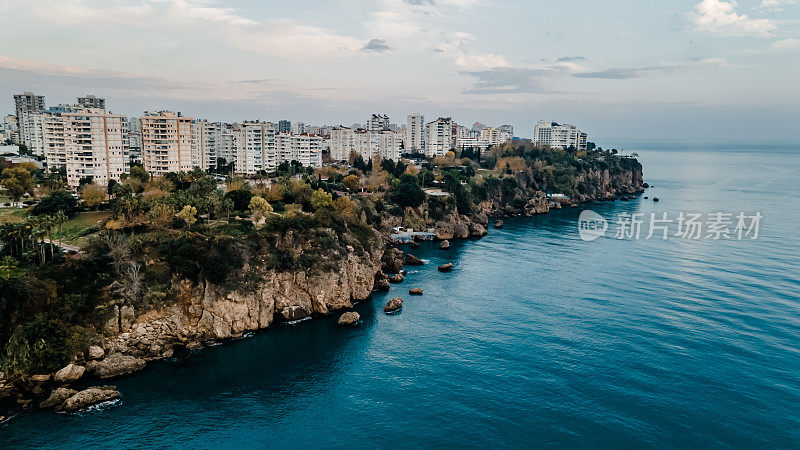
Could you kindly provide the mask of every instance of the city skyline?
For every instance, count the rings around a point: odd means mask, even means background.
[[[611,138],[797,140],[799,87],[793,82],[799,75],[798,3],[780,0],[734,2],[715,0],[628,4],[622,2],[554,4],[512,1],[501,4],[474,0],[383,0],[376,2],[296,2],[291,5],[260,4],[248,1],[153,0],[140,2],[40,1],[31,4],[10,0],[0,5],[0,22],[9,33],[0,52],[0,85],[8,94],[1,97],[4,114],[13,112],[11,94],[29,90],[48,97],[48,105],[73,102],[76,95],[92,94],[108,99],[108,110],[134,116],[146,110],[167,109],[215,121],[281,120],[334,125],[362,122],[367,114],[384,113],[400,124],[408,113],[421,112],[428,118],[452,116],[458,123],[484,122],[513,125],[517,136],[530,138],[538,119],[577,123],[599,141]],[[584,12],[578,17],[569,13],[579,7]]]

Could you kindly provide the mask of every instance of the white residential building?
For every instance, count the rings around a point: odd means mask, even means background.
[[[542,120],[537,123],[534,128],[533,139],[534,144],[538,145],[564,149],[571,147],[581,150],[585,150],[587,145],[587,134],[580,131],[574,125],[564,124],[562,125],[557,123]]]
[[[218,153],[218,141],[220,140],[221,126],[220,122],[209,122],[206,120],[195,120],[191,127],[195,142],[193,158],[193,165],[199,167],[204,170],[208,170],[216,167],[216,160]]]
[[[429,157],[438,156],[443,156],[449,151],[454,148],[453,129],[453,122],[451,118],[440,118],[431,122],[426,125],[425,140],[425,155]]]
[[[489,142],[484,140],[479,137],[469,137],[465,138],[461,138],[457,140],[456,148],[460,151],[467,149],[479,150],[483,151],[490,146]]]
[[[329,141],[331,159],[335,161],[347,161],[349,158],[350,152],[354,151],[354,135],[353,130],[347,127],[339,126],[331,128],[330,139],[330,143]]]
[[[425,133],[424,115],[415,113],[407,116],[407,124],[405,132],[406,136],[405,141],[406,152],[423,152],[425,147],[424,139]]]
[[[480,139],[488,142],[490,146],[500,145],[509,141],[512,140],[513,136],[507,132],[495,127],[484,127],[480,132]]]
[[[291,124],[291,133],[296,134],[301,134],[306,132],[306,127],[304,123],[302,122],[295,122]]]
[[[274,170],[279,164],[276,145],[276,127],[274,123],[255,121],[248,121],[234,127],[235,169],[236,173],[247,175],[256,174],[263,170]]]
[[[36,155],[44,155],[44,145],[43,132],[44,134],[43,112],[45,108],[44,96],[34,94],[30,92],[14,95],[15,106],[20,142]]]
[[[322,166],[322,152],[323,138],[316,135],[304,134],[298,134],[280,133],[275,135],[276,157],[277,155],[276,166],[285,161],[299,161],[303,166],[318,167]]]
[[[372,132],[378,132],[390,129],[390,123],[388,115],[372,114],[372,117],[367,121],[366,130]]]
[[[123,128],[124,116],[107,113],[102,109],[96,108],[87,108],[79,111],[63,113],[60,117],[63,123],[63,134],[66,152],[67,184],[76,188],[83,177],[92,177],[93,181],[102,186],[107,186],[110,180],[119,181],[122,174],[128,172],[126,149],[123,142]]]
[[[371,132],[361,129],[355,131],[346,127],[334,127],[331,132],[330,146],[332,159],[336,161],[349,161],[350,154],[354,152],[359,155],[366,161],[376,156],[385,159],[399,160],[401,155],[403,143],[403,133],[389,130]]]
[[[43,140],[45,163],[48,168],[59,167],[66,167],[67,163],[67,153],[65,135],[65,123],[63,115],[73,110],[63,107],[51,108],[43,113]]]
[[[4,117],[2,125],[3,136],[5,140],[11,141],[13,143],[19,143],[20,141],[17,119],[15,115],[8,115]]]
[[[170,111],[162,111],[154,113],[147,113],[141,117],[142,141],[142,157],[145,170],[152,175],[162,175],[172,172],[189,171],[193,169],[194,137],[192,131],[192,125],[193,119]]]

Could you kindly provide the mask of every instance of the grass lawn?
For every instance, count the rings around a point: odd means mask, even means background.
[[[4,207],[0,207],[0,225],[7,223],[16,223],[23,222],[28,214],[30,208]]]
[[[110,213],[106,211],[91,211],[89,212],[80,212],[75,214],[69,221],[62,225],[60,234],[56,229],[53,234],[53,240],[57,242],[59,238],[66,244],[80,247],[84,245],[92,235],[97,234],[97,231],[87,233],[87,230],[93,227],[99,227],[100,223],[109,217]]]

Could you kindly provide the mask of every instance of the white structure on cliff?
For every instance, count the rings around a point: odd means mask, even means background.
[[[580,131],[574,125],[566,124],[560,124],[553,122],[541,120],[535,125],[533,135],[533,141],[535,145],[549,146],[555,148],[567,149],[573,147],[579,150],[585,150],[587,145],[587,134]]]

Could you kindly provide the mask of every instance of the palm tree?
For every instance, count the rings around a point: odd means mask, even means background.
[[[58,243],[59,249],[61,246],[62,236],[61,231],[62,233],[62,225],[68,221],[68,217],[66,215],[62,210],[58,210],[54,216],[55,221],[58,226]]]

